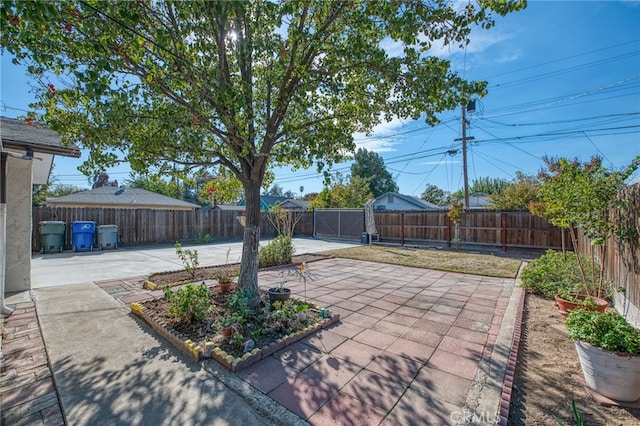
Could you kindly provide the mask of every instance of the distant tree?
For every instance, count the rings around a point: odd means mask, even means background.
[[[214,196],[216,204],[237,204],[240,200],[244,198],[242,183],[230,172],[223,168],[217,170],[215,178],[207,182],[200,191],[200,195],[201,199],[206,199],[210,202],[212,202]]]
[[[421,196],[421,199],[434,204],[439,205],[443,205],[447,204],[449,193],[443,190],[435,185],[431,184],[427,184],[425,189]]]
[[[33,192],[32,205],[37,206],[41,205],[45,202],[47,198],[53,198],[60,197],[84,191],[85,189],[74,186],[75,185],[56,183],[53,183],[45,185],[33,185]]]
[[[127,180],[123,181],[125,185],[132,188],[138,188],[147,190],[156,193],[171,197],[175,197],[176,190],[175,183],[156,174],[144,174],[131,172]]]
[[[317,208],[362,208],[367,200],[374,197],[371,193],[368,180],[358,177],[351,177],[348,181],[338,172],[332,181],[332,185],[324,188],[322,192],[318,195],[312,203],[312,207]]]
[[[508,184],[501,193],[493,194],[490,207],[499,210],[518,209],[527,209],[530,203],[538,201],[538,179],[534,176],[517,171],[515,180]]]
[[[315,192],[311,192],[303,195],[302,198],[303,201],[313,201],[318,197],[319,193]]]
[[[492,196],[499,194],[504,190],[509,183],[506,179],[498,178],[484,177],[472,180],[472,183],[469,187],[469,194],[473,193],[480,192],[488,194]],[[458,199],[464,197],[464,193],[463,189],[461,189],[452,193],[450,198],[453,200]]]
[[[370,152],[363,148],[359,148],[354,157],[354,162],[351,167],[351,178],[360,178],[368,180],[370,191],[374,198],[379,196],[387,192],[398,192],[398,187],[392,176],[387,170],[384,164],[384,160],[375,152]]]
[[[284,196],[283,188],[279,185],[277,184],[273,184],[268,190],[264,191],[263,190],[263,195],[270,196],[275,196],[279,197]]]
[[[283,196],[288,198],[290,199],[294,199],[296,198],[296,194],[291,190],[288,190],[283,193]]]
[[[109,175],[104,171],[90,177],[89,178],[89,183],[93,189],[108,186],[113,186],[117,187],[118,185],[117,180],[111,181]]]

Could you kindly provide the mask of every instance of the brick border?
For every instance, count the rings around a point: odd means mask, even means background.
[[[499,411],[499,426],[508,426],[508,421],[515,374],[516,365],[521,341],[526,297],[526,291],[522,291],[520,299],[518,311],[516,316],[512,343],[504,377],[500,402]]]
[[[202,345],[196,344],[174,329],[169,327],[164,321],[155,314],[146,309],[144,305],[136,302],[130,305],[131,311],[143,320],[165,339],[196,361],[209,358],[214,360],[232,372],[236,372],[253,364],[271,355],[275,352],[300,340],[318,330],[326,328],[340,320],[340,315],[336,314],[315,325],[310,326],[272,342],[268,345],[261,348],[256,348],[240,357],[234,357],[223,350],[212,342],[206,342]]]

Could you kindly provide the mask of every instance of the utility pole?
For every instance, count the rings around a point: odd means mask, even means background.
[[[467,141],[475,139],[472,137],[466,137],[466,111],[468,107],[467,105],[462,105],[461,109],[462,123],[461,131],[462,137],[454,140],[457,141],[462,141],[463,167],[464,193],[464,206],[465,210],[469,208],[469,200],[468,177],[467,154]],[[470,102],[469,105],[473,105]],[[475,111],[475,106],[473,106],[473,107]]]

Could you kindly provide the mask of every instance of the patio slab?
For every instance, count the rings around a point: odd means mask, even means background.
[[[132,356],[140,355],[140,345],[149,345],[145,356],[161,362],[165,385],[178,391],[186,383],[169,381],[184,369],[202,385],[202,391],[191,388],[198,400],[211,408],[216,406],[215,396],[240,395],[249,406],[277,410],[284,424],[364,424],[369,425],[456,424],[462,413],[499,413],[505,366],[504,354],[510,353],[515,317],[522,300],[514,279],[500,279],[341,259],[326,259],[310,265],[318,279],[307,283],[307,293],[329,310],[343,314],[342,321],[269,356],[236,375],[217,369],[214,361],[203,361],[199,366],[173,354],[144,327],[128,317],[124,302],[151,295],[140,288],[139,278],[119,272],[113,276],[105,273],[97,284],[76,287],[86,294],[94,294],[93,289],[120,302],[113,306],[101,297],[77,300],[72,310],[67,302],[81,296],[69,291],[38,290],[38,305],[42,300],[46,325],[45,344],[52,347],[56,376],[68,374],[69,368],[82,370],[90,359],[101,359],[99,368],[115,375],[118,362],[125,366],[124,378],[134,382],[118,388],[119,399],[106,399],[106,403],[125,401],[129,392],[134,392],[135,379],[127,368],[137,363]],[[102,306],[102,314],[93,316],[101,322],[97,338],[105,341],[93,346],[74,346],[74,334],[59,332],[67,318],[88,322],[78,329],[87,337],[93,320],[87,313]],[[118,344],[107,337],[118,335],[116,329],[132,322],[136,325],[125,338],[133,343],[114,359],[107,361],[112,352],[105,348]],[[74,418],[78,418],[73,404],[81,404],[70,383],[61,380],[61,398]],[[280,279],[278,272],[260,272],[260,285],[266,288]],[[82,382],[88,392],[93,392],[92,386],[102,384],[100,376],[86,370],[92,382]],[[143,256],[159,263],[169,254],[144,250]],[[304,284],[290,281],[294,294],[304,295]],[[82,256],[83,263],[71,262],[71,267],[87,268],[87,256]],[[207,387],[215,389],[216,395],[204,395]],[[130,256],[133,263],[146,262],[135,256]],[[130,395],[142,403],[145,395]],[[92,397],[90,403],[99,406],[100,400]],[[208,378],[197,373],[203,366]],[[190,413],[180,413],[180,419],[187,419]],[[81,271],[69,275],[74,281]],[[41,286],[62,285],[58,282]],[[124,271],[136,269],[127,265]],[[110,393],[112,384],[104,389]]]

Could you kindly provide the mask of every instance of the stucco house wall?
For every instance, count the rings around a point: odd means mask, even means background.
[[[32,177],[32,160],[26,160],[7,157],[7,181],[15,184],[7,185],[7,217],[6,230],[7,234],[6,245],[6,265],[5,292],[28,291],[31,287],[30,273],[31,262],[31,250],[30,243],[31,239],[32,203],[31,199]]]

